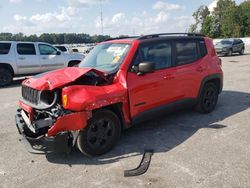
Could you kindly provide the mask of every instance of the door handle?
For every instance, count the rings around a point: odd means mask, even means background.
[[[25,57],[20,57],[17,59],[21,60],[25,60]]]
[[[166,74],[168,75],[164,76],[164,80],[171,80],[175,78],[175,76],[170,74]]]

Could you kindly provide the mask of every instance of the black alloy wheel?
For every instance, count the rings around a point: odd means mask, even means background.
[[[202,113],[208,113],[212,112],[215,108],[218,100],[218,90],[215,84],[211,83],[207,83],[204,87],[203,89],[197,105],[197,110],[201,112]]]
[[[229,49],[227,55],[228,56],[232,56],[232,52],[233,53],[231,49]]]
[[[241,54],[239,55],[244,55],[244,49],[243,47],[239,53]]]
[[[88,156],[98,156],[103,154],[106,153],[111,150],[118,140],[120,136],[121,128],[120,121],[116,114],[109,110],[99,110],[93,114],[93,116],[89,122],[87,128],[81,131],[78,137],[77,142],[77,146],[80,151]]]

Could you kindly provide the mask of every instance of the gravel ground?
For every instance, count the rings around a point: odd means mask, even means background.
[[[0,187],[76,187],[191,187],[250,187],[250,72],[250,46],[244,56],[222,57],[225,77],[224,90],[220,96],[217,108],[212,114],[202,115],[192,111],[180,111],[148,122],[137,126],[124,132],[117,146],[108,154],[98,158],[91,159],[82,155],[76,150],[69,155],[36,155],[28,153],[22,144],[18,141],[20,137],[15,126],[14,117],[20,92],[21,79],[15,80],[12,86],[0,90],[0,102],[1,106],[0,127]],[[144,149],[155,149],[149,169],[144,175],[130,178],[123,177],[123,170],[137,167],[141,159]]]

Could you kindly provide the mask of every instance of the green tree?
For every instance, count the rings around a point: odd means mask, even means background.
[[[51,35],[52,34],[46,33],[43,34],[39,36],[39,41],[44,42],[45,42],[53,44],[53,39]]]
[[[0,40],[4,40],[8,41],[12,40],[13,35],[11,34],[13,33],[1,33],[0,36]]]
[[[194,12],[193,15],[192,15],[195,21],[195,23],[190,26],[189,31],[192,32],[198,32],[199,27],[202,25],[205,19],[210,13],[210,12],[207,6],[201,5],[203,6],[201,6],[197,9],[198,10]]]
[[[222,25],[222,21],[225,19],[227,14],[228,14],[227,10],[232,7],[235,7],[236,5],[235,1],[231,0],[220,0],[217,2],[217,6],[214,9],[213,15],[215,16],[215,22],[214,24],[216,25],[216,29],[218,34],[219,35],[215,37],[220,37],[224,35],[221,33],[223,33],[221,29]]]
[[[207,16],[204,21],[202,25],[201,32],[201,33],[205,34],[205,35],[210,37],[214,37],[214,34],[212,32],[212,28],[214,23],[214,19],[215,20],[213,16]]]
[[[235,5],[234,5],[227,7],[224,11],[222,16],[221,25],[221,36],[224,37],[240,37],[241,35],[241,18],[239,8]]]
[[[250,36],[250,0],[247,0],[245,1],[239,5],[239,10],[241,17],[241,34],[244,36]]]

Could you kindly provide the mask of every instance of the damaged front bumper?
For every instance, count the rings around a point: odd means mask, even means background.
[[[22,137],[21,141],[23,142],[30,153],[49,153],[53,152],[58,153],[69,153],[72,147],[76,141],[79,131],[87,126],[88,119],[92,117],[91,112],[87,111],[77,112],[65,115],[57,118],[54,124],[50,121],[45,119],[41,120],[34,121],[35,126],[39,123],[39,127],[48,127],[48,129],[45,133],[37,135],[33,132],[38,130],[36,128],[32,127],[30,122],[27,122],[27,116],[24,116],[23,113],[24,111],[32,116],[33,110],[29,108],[22,103],[18,104],[22,109],[18,109],[15,118],[17,128]]]
[[[25,130],[27,126],[21,114],[21,113],[20,109],[15,117],[15,119],[17,128],[20,135],[22,135],[21,141],[25,146],[27,150],[31,153],[40,154],[55,152],[56,153],[69,153],[71,149],[72,145],[72,135],[67,131],[61,132],[56,135],[52,137],[41,136],[36,138],[33,138],[26,135]]]

